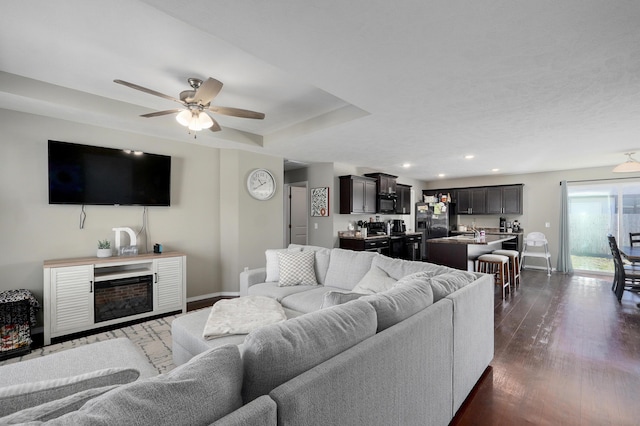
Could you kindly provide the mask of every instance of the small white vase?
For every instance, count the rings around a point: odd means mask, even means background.
[[[97,257],[100,258],[112,257],[112,252],[110,248],[106,249],[97,249]]]

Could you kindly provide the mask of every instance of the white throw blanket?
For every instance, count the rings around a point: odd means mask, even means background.
[[[213,305],[203,332],[203,339],[210,339],[237,334],[247,334],[253,330],[262,326],[280,322],[286,320],[285,312],[279,302],[274,299],[263,296],[246,296],[238,298],[220,300]]]

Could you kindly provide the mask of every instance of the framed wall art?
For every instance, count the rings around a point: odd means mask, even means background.
[[[311,217],[324,217],[329,216],[329,187],[322,187],[318,188],[311,188]]]

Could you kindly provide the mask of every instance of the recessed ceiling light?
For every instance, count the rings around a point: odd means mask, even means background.
[[[409,163],[405,163],[401,166],[404,168],[408,168],[411,167],[411,164]]]
[[[491,169],[492,172],[497,172],[501,169],[495,168]]]
[[[437,177],[443,177],[446,175],[442,173],[441,173],[437,175],[439,176]]]
[[[467,159],[473,159],[475,156],[472,154],[468,154],[467,156],[466,154],[464,158]]]

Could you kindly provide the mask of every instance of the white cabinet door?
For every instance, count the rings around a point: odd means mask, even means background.
[[[154,311],[162,311],[183,310],[183,285],[183,257],[171,257],[169,258],[154,259],[154,292],[155,296],[154,307]]]
[[[51,332],[53,336],[67,332],[79,331],[94,324],[93,265],[85,265],[69,267],[51,268],[50,294],[51,320]]]

